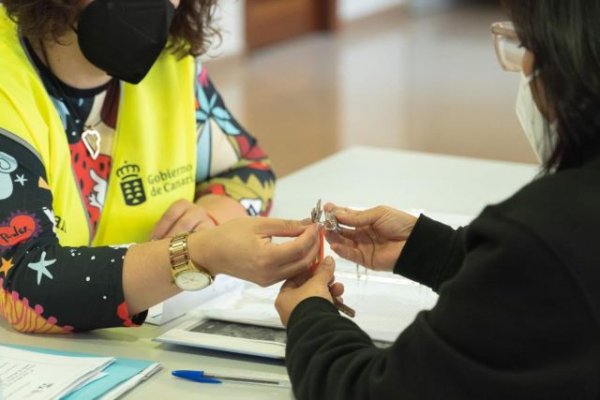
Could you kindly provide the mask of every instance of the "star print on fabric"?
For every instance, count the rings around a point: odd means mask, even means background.
[[[28,179],[24,177],[26,176],[24,174],[22,175],[18,175],[17,173],[15,180],[14,178],[14,182],[18,183],[22,186],[23,186],[26,184],[24,183],[28,181]]]
[[[34,263],[29,263],[27,267],[37,272],[37,283],[39,287],[43,275],[53,280],[52,274],[48,271],[47,267],[55,263],[57,259],[53,260],[45,260],[46,255],[46,251],[43,251],[39,261]]]
[[[8,276],[7,275],[10,269],[14,266],[12,258],[8,259],[1,258],[1,260],[0,273],[4,273],[4,276]]]

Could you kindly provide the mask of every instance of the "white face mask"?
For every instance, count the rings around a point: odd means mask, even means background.
[[[544,162],[549,159],[555,147],[557,138],[556,128],[556,124],[551,124],[550,127],[549,135],[546,135],[546,126],[549,124],[540,111],[535,101],[532,93],[530,84],[534,77],[533,75],[528,77],[522,72],[520,85],[517,100],[517,105],[516,109],[519,120],[527,138],[537,157],[539,162]]]

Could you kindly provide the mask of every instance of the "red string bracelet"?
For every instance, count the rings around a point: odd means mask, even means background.
[[[214,216],[207,212],[208,213],[206,213],[209,218],[215,225],[216,226],[220,225],[219,224],[219,222]]]

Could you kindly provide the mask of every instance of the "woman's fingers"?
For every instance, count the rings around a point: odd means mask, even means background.
[[[270,242],[262,242],[264,247],[257,259],[256,265],[253,265],[254,271],[250,279],[254,282],[262,286],[268,286],[285,279],[297,278],[300,279],[301,274],[306,273],[311,265],[318,255],[319,251],[319,242],[316,227],[305,230],[302,234],[296,238],[287,242],[278,244]]]
[[[358,248],[341,245],[331,245],[331,249],[338,255],[343,258],[350,261],[364,265],[365,263],[364,255]]]
[[[379,222],[390,212],[390,208],[385,206],[379,206],[365,210],[361,210],[359,211],[344,207],[337,206],[331,203],[327,203],[324,207],[325,210],[333,213],[335,217],[340,224],[355,228],[358,230],[362,228],[367,229],[372,229],[375,224]]]
[[[271,280],[265,284],[269,285],[285,279],[293,278],[298,284],[304,278],[310,277],[310,267],[318,255],[318,245],[315,248],[306,253],[306,255],[300,259],[282,264],[280,264],[273,270],[271,270]]]
[[[214,227],[213,221],[208,216],[205,210],[199,206],[194,206],[190,208],[174,223],[164,237],[169,237],[184,232],[190,232],[202,228]]]
[[[356,246],[357,244],[356,239],[355,241],[356,235],[356,230],[350,230],[345,228],[341,228],[341,230],[337,232],[327,231],[325,233],[325,238],[329,244],[336,244],[350,246]]]
[[[152,239],[161,239],[167,236],[168,232],[172,231],[174,226],[184,213],[185,214],[194,204],[186,200],[178,200],[170,206],[168,210],[164,214],[156,225],[152,234]]]
[[[364,265],[366,261],[365,256],[365,252],[370,253],[374,250],[375,242],[369,238],[368,229],[362,230],[356,230],[342,229],[339,233],[327,232],[326,237],[331,249],[338,255],[343,258]]]
[[[319,246],[319,239],[318,230],[316,225],[305,227],[303,231],[296,238],[282,243],[267,243],[268,256],[276,263],[279,261],[297,261],[306,258],[308,252],[314,253],[318,252]]]
[[[321,286],[329,287],[330,283],[334,280],[335,262],[332,257],[328,256],[321,263],[314,274],[309,280],[314,281]]]
[[[296,221],[292,220],[276,219],[272,218],[256,217],[256,231],[264,236],[285,237],[295,237],[300,235],[310,228],[312,224],[310,220]]]

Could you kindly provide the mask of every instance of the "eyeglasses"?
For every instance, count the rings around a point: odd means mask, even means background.
[[[522,69],[522,61],[526,50],[521,45],[512,22],[499,22],[492,24],[491,28],[497,57],[500,64],[504,70],[514,72],[520,72]]]

